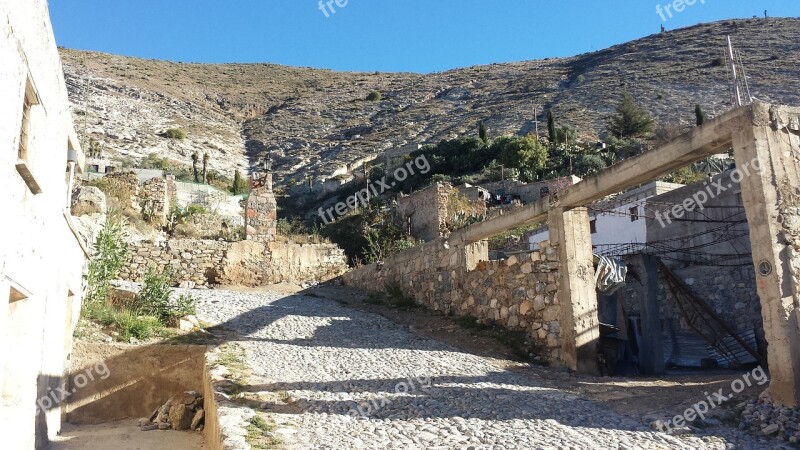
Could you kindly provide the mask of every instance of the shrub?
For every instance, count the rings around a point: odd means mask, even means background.
[[[171,288],[174,278],[172,270],[158,270],[151,266],[145,275],[142,288],[137,296],[137,304],[134,312],[144,315],[154,317],[164,326],[174,326],[180,318],[196,313],[196,299],[189,294],[182,294],[175,300],[171,301]]]
[[[144,169],[156,169],[160,170],[169,171],[172,166],[168,157],[161,157],[154,153],[146,156],[139,162],[138,167]]]
[[[169,302],[173,277],[171,270],[167,269],[162,271],[151,266],[146,273],[143,281],[143,285],[137,296],[137,308],[141,313],[157,317],[163,324],[168,325],[170,317],[168,313],[170,309]]]
[[[88,267],[86,303],[98,303],[105,302],[110,285],[110,281],[117,277],[128,255],[127,245],[124,241],[125,233],[121,223],[110,217],[96,238],[94,253]]]
[[[372,91],[367,95],[366,100],[369,101],[375,101],[373,102],[381,101],[382,97],[381,93],[377,91]]]
[[[720,57],[719,57],[712,60],[711,65],[713,67],[720,67],[724,65],[726,63],[725,62],[724,58]]]
[[[179,129],[169,129],[165,131],[164,136],[167,138],[180,140],[184,140],[186,138],[186,134],[183,130]]]

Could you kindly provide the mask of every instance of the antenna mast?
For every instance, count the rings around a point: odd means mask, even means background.
[[[731,94],[733,106],[737,107],[749,104],[753,101],[750,92],[749,85],[740,52],[734,49],[732,42],[731,37],[727,35],[728,50],[726,54],[729,64],[729,74],[731,77]],[[741,77],[738,73],[741,72]]]

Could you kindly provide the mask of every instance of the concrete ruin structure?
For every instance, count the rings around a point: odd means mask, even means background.
[[[0,432],[3,448],[25,449],[42,447],[60,431],[61,405],[53,397],[64,385],[71,352],[73,331],[78,319],[82,297],[86,249],[79,240],[68,207],[73,176],[79,176],[84,165],[83,156],[71,119],[65,82],[45,0],[31,0],[22,2],[0,1],[0,138],[4,151],[0,153],[1,186],[0,207],[5,217],[0,244],[0,347]]]
[[[558,362],[572,370],[583,373],[598,373],[598,343],[600,334],[588,205],[611,195],[642,184],[709,156],[733,150],[749,230],[757,290],[760,301],[771,381],[769,391],[774,402],[789,407],[800,406],[800,153],[800,108],[755,103],[728,112],[695,128],[660,148],[623,161],[551,196],[506,214],[466,228],[389,258],[380,265],[362,267],[344,276],[346,283],[371,290],[382,289],[381,283],[395,283],[407,294],[435,309],[456,313],[469,310],[471,300],[462,296],[476,287],[469,273],[481,268],[480,263],[489,259],[485,240],[506,230],[547,221],[551,231],[547,248],[557,253],[557,282],[555,287],[544,282],[533,289],[514,285],[504,287],[501,293],[485,292],[486,298],[475,298],[477,318],[490,318],[508,326],[508,319],[496,318],[492,306],[498,304],[496,295],[513,295],[518,303],[507,308],[506,315],[513,308],[520,314],[522,303],[539,300],[537,289],[556,290],[552,304],[558,315]],[[522,270],[522,275],[541,277],[544,273],[531,265]],[[543,326],[541,322],[526,321],[528,334]],[[692,207],[688,201],[683,205],[676,205],[675,213]],[[552,275],[553,266],[540,267]]]

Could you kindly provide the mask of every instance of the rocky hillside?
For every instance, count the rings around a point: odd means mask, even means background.
[[[259,165],[269,151],[273,156],[276,186],[286,193],[312,200],[325,197],[349,180],[358,166],[392,148],[475,133],[479,121],[484,119],[492,136],[532,131],[535,107],[544,122],[544,108],[552,108],[560,123],[576,127],[584,139],[594,139],[602,131],[623,90],[628,90],[663,123],[692,123],[694,105],[699,102],[711,117],[730,108],[727,68],[718,61],[723,54],[728,33],[742,53],[753,96],[764,101],[800,105],[800,65],[800,19],[751,19],[705,24],[652,36],[593,53],[567,58],[473,67],[426,75],[403,73],[352,73],[264,64],[201,65],[139,59],[73,50],[61,50],[79,134],[89,135],[102,142],[107,155],[140,157],[154,152],[188,165],[193,150],[210,152],[211,167],[232,176],[233,169]],[[160,136],[167,128],[182,128],[188,135],[182,142]],[[381,101],[365,100],[373,90],[381,93]]]

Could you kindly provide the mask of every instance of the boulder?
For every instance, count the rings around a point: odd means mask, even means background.
[[[198,409],[193,418],[191,422],[190,429],[193,431],[197,429],[204,418],[204,410],[202,409]]]
[[[176,403],[170,408],[169,415],[170,422],[173,430],[182,431],[189,429],[193,419],[193,415],[191,413],[191,409],[184,404],[180,403]]]
[[[72,215],[76,216],[80,216],[88,214],[106,214],[107,210],[105,194],[98,188],[93,186],[81,186],[74,189],[72,198],[71,211]]]

